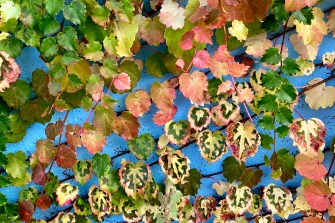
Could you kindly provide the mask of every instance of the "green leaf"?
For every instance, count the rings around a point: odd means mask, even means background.
[[[22,80],[18,80],[5,91],[6,92],[0,93],[0,94],[5,102],[6,102],[8,106],[16,108],[19,108],[27,102],[29,98],[30,92],[30,87],[28,83]]]
[[[117,17],[126,22],[131,22],[132,19],[134,15],[133,11],[135,10],[135,9],[129,0],[124,0],[118,1],[112,0],[108,0],[105,5],[110,10],[115,12]]]
[[[99,104],[100,105],[97,105],[94,111],[93,123],[97,130],[98,130],[103,133],[104,136],[107,136],[111,134],[113,130],[113,123],[115,118],[115,114],[113,108],[106,108],[103,106]]]
[[[262,57],[260,61],[272,65],[278,64],[282,58],[282,56],[283,55],[279,54],[279,50],[276,48],[269,48],[266,52]]]
[[[145,63],[146,69],[149,74],[157,78],[161,78],[164,74],[168,73],[168,71],[165,66],[163,62],[163,54],[161,53],[154,53],[148,57]]]
[[[263,75],[262,74],[261,86],[262,86],[268,89],[272,90],[279,86],[281,82],[281,78],[279,74],[277,72],[273,71],[270,71]]]
[[[292,123],[294,118],[293,117],[292,112],[289,108],[281,106],[275,112],[275,117],[276,121],[280,123],[281,124],[288,125]]]
[[[213,133],[209,130],[208,129],[203,131],[198,135],[197,143],[201,152],[201,156],[207,160],[209,162],[215,162],[219,160],[224,154],[228,152],[225,137],[221,131],[216,131]]]
[[[123,60],[119,66],[120,71],[123,72],[127,73],[130,78],[131,82],[131,88],[130,90],[134,89],[137,85],[137,84],[140,79],[141,70],[139,68],[137,64],[133,61],[128,60]]]
[[[277,153],[274,153],[272,157],[271,156],[272,167],[274,171],[281,169],[282,174],[281,174],[280,178],[284,184],[286,182],[290,179],[294,179],[292,178],[296,175],[296,171],[294,167],[295,159],[292,155],[290,155],[289,150],[285,149],[280,149],[282,150],[277,151]]]
[[[56,14],[62,9],[64,2],[63,0],[44,0],[45,6],[46,6],[46,10],[49,14],[54,15]]]
[[[5,167],[6,172],[15,178],[24,178],[27,172],[28,164],[28,162],[26,162],[26,156],[23,151],[18,151],[16,154],[10,153],[7,154],[7,158],[9,161]]]
[[[77,181],[82,185],[84,185],[92,176],[93,171],[92,164],[89,160],[83,160],[85,161],[79,160],[78,161],[74,166],[73,169],[74,176],[76,180]]]
[[[267,94],[260,99],[258,103],[258,107],[266,112],[270,112],[275,111],[278,107],[278,103],[276,101],[276,96]]]
[[[41,48],[40,49],[43,56],[47,58],[47,57],[54,56],[58,53],[58,46],[56,38],[52,37],[48,37],[44,39],[43,39],[41,44]]]
[[[113,78],[117,76],[120,73],[117,62],[114,58],[109,57],[105,59],[103,63],[103,66],[100,67],[100,72],[103,77],[107,79],[109,78]]]
[[[106,154],[98,154],[98,153],[94,155],[92,159],[93,170],[96,176],[99,178],[106,176],[111,168],[110,159],[108,155]]]
[[[60,32],[57,34],[58,44],[67,50],[71,50],[75,51],[77,48],[78,44],[78,40],[77,33],[73,27],[67,26],[65,27],[64,27],[62,32]]]
[[[260,134],[261,138],[261,146],[266,149],[270,150],[272,147],[273,142],[274,144],[274,139],[270,136],[266,134]]]
[[[86,16],[86,5],[80,1],[78,0],[73,0],[70,5],[66,5],[63,10],[64,15],[65,19],[70,21],[74,24],[77,25],[82,24],[85,22]]]
[[[15,38],[7,38],[0,41],[0,48],[1,50],[6,52],[9,53],[10,57],[15,58],[20,55],[23,44],[19,39]]]
[[[22,119],[30,123],[39,122],[44,123],[50,120],[52,115],[54,111],[50,112],[52,113],[47,113],[47,110],[50,109],[50,104],[39,98],[38,98],[34,100],[29,102],[29,103],[22,107],[20,114],[21,114]]]
[[[263,171],[259,169],[253,170],[250,168],[249,168],[244,171],[242,176],[241,177],[240,181],[242,182],[241,186],[246,186],[250,188],[252,188],[260,183],[263,175]]]
[[[287,102],[291,103],[295,100],[297,96],[297,92],[295,88],[290,84],[282,84],[278,90],[277,90],[275,94],[279,100],[283,102]]]
[[[6,196],[4,194],[0,193],[0,206],[2,206],[6,204],[8,202]]]
[[[42,18],[39,23],[39,27],[40,29],[44,34],[51,35],[55,33],[59,30],[60,26],[60,25],[56,20],[54,17],[48,16],[46,16]]]
[[[314,18],[313,11],[312,13],[312,8],[308,7],[305,7],[298,11],[294,11],[292,14],[294,18],[306,25],[311,25],[311,22]]]
[[[201,181],[202,177],[201,173],[195,168],[191,168],[193,169],[190,169],[189,174],[185,179],[186,182],[183,184],[177,184],[177,188],[183,193],[184,196],[192,195],[190,196],[196,196],[201,185]]]
[[[281,24],[276,18],[274,14],[269,14],[264,20],[261,25],[261,28],[267,30],[271,32],[275,32],[279,29]]]
[[[238,181],[242,175],[246,168],[245,163],[241,162],[241,164],[239,164],[237,160],[234,157],[230,156],[231,157],[227,157],[223,162],[223,166],[222,164],[223,170],[223,176],[231,183],[234,181]]]
[[[245,43],[240,41],[235,37],[232,37],[228,38],[227,42],[227,46],[228,50],[232,51],[239,47],[243,46],[243,43]]]
[[[181,121],[177,122],[171,121],[165,124],[165,135],[169,138],[170,142],[174,144],[181,145],[186,143],[189,137],[190,133],[190,127],[188,122],[186,121]]]
[[[128,141],[128,145],[129,149],[136,157],[138,159],[146,160],[154,150],[155,148],[155,141],[152,136],[147,133],[145,133],[140,136],[134,139]]]
[[[102,44],[96,41],[90,43],[85,46],[82,52],[82,55],[87,59],[93,61],[98,61],[102,59],[104,55],[105,54],[101,51],[102,49]]]
[[[271,116],[264,115],[260,120],[259,118],[258,124],[260,127],[266,130],[273,130],[275,128],[274,121],[273,117]]]
[[[106,190],[112,194],[116,193],[120,188],[120,180],[118,172],[116,169],[113,169],[109,171],[107,175],[101,178],[99,178],[99,184],[101,189]]]
[[[299,72],[300,70],[300,68],[296,61],[292,58],[288,58],[290,57],[286,58],[283,62],[283,66],[281,67],[281,71],[286,75],[290,76],[295,74]]]
[[[133,17],[132,21],[133,22],[129,23],[122,21],[115,21],[114,24],[114,29],[115,35],[118,41],[118,45],[115,47],[116,51],[116,54],[121,57],[129,57],[133,56],[133,54],[130,50],[135,40],[136,35],[138,31],[138,22],[136,17]]]
[[[287,21],[289,17],[289,13],[287,12],[286,12],[285,8],[284,1],[275,1],[273,8],[274,13],[275,17],[278,21],[278,22]]]
[[[8,177],[2,176],[0,176],[0,188],[3,188],[8,186],[12,183],[8,180]]]
[[[290,130],[288,126],[284,125],[281,126],[276,129],[276,131],[277,133],[280,138],[282,138],[286,137]]]

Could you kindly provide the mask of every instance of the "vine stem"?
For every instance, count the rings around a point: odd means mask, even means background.
[[[294,110],[300,117],[301,118],[304,120],[306,120],[301,114],[299,111],[294,108]]]
[[[280,54],[282,54],[285,40],[286,32],[288,21],[286,21],[286,23],[284,25],[283,30],[284,28],[283,33],[284,33],[282,39],[280,51]],[[283,63],[283,59],[281,59],[281,63],[280,67],[282,67]]]
[[[331,170],[335,160],[335,154],[333,151],[333,156],[329,167],[328,171],[326,175],[327,183],[329,183],[329,179]]]

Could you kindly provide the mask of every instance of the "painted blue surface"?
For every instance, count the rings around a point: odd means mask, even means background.
[[[302,96],[296,108],[302,115],[306,119],[316,117],[322,120],[325,124],[327,128],[326,143],[326,148],[329,146],[332,138],[335,134],[335,107],[325,109],[311,110],[305,103]],[[37,140],[46,138],[44,131],[46,126],[36,122],[27,129],[27,134],[22,141],[14,144],[7,145],[7,152],[15,152],[22,150],[28,155],[32,154],[35,149],[35,144]],[[33,48],[27,47],[17,59],[22,71],[21,79],[31,81],[31,74],[36,68],[40,68],[46,71],[48,70],[44,63],[39,57],[37,50]],[[193,144],[182,151],[191,159],[190,167],[199,169],[203,175],[218,172],[222,170],[222,161],[232,153],[227,154],[216,163],[210,164],[200,157],[200,153],[197,146]],[[147,132],[151,134],[156,139],[163,134],[163,127],[156,126],[152,121],[152,117],[156,113],[157,109],[153,104],[148,112],[139,120],[140,124],[139,134]],[[103,151],[111,156],[115,155],[120,151],[127,150],[127,142],[115,134],[112,134],[108,139]],[[309,76],[289,78],[295,86],[305,86],[307,82],[316,77],[325,78],[329,76],[329,71],[325,68],[316,68],[315,72]],[[178,92],[175,101],[178,111],[173,120],[186,120],[188,111],[191,104]],[[215,194],[215,191],[211,187],[216,180],[224,180],[222,173],[211,178],[202,179],[202,184],[198,195],[207,196]],[[152,83],[158,80],[161,81],[168,79],[174,75],[167,75],[163,78],[157,79],[147,74],[145,68],[141,75],[141,79],[135,90],[140,89],[144,89],[148,92]],[[335,51],[335,40],[330,34],[324,38],[315,63],[321,62],[321,56],[326,52]],[[75,109],[69,113],[67,123],[78,124],[83,124],[89,113],[79,109]],[[16,202],[21,188],[10,187],[0,189],[0,192],[5,194],[10,202]],[[275,181],[270,178],[271,171],[270,167],[261,166],[262,171],[265,173],[260,184],[257,187],[265,186],[271,183],[282,185],[281,181]],[[248,159],[246,165],[262,163],[264,155],[271,156],[272,151],[267,150],[260,148],[256,156]],[[292,146],[292,140],[287,137],[285,139],[277,138],[277,149],[286,148],[290,150],[292,154],[297,154],[297,148]],[[38,208],[34,215],[37,219],[51,217],[60,208],[53,206],[49,210],[42,212]],[[155,180],[162,183],[165,177],[161,170],[160,166],[156,165],[151,168]],[[124,102],[127,94],[112,96],[119,101],[115,109],[117,111],[121,111],[125,109]],[[136,161],[135,156],[128,154],[114,160],[113,168],[120,168],[121,159]],[[80,194],[85,195],[91,185],[97,182],[97,178],[93,178],[83,187],[73,181],[80,189]],[[91,159],[92,156],[83,148],[77,148],[78,159]],[[288,181],[284,186],[293,187],[299,186],[301,178],[298,174],[294,179]],[[289,55],[297,58],[297,54],[292,48],[287,36],[286,35],[285,44],[289,49]],[[138,53],[137,57],[143,60],[153,52],[143,49]],[[324,10],[335,5],[334,1],[330,0],[326,0],[320,7]],[[54,173],[58,174],[60,179],[66,178],[62,170],[54,166],[52,170]],[[122,216],[113,216],[106,219],[105,222],[115,222],[122,221]],[[55,113],[52,118],[51,122],[55,122],[59,119],[63,119],[65,113]],[[331,159],[330,153],[326,153],[324,162],[328,167]],[[152,154],[148,161],[149,164],[157,159],[157,155]],[[335,86],[335,80],[330,80],[327,85]],[[211,124],[210,129],[215,130],[219,128]],[[244,49],[240,49],[233,53],[239,54]],[[214,47],[209,46],[208,49],[216,49]],[[276,42],[278,43],[282,42],[280,38]],[[240,109],[244,113],[244,107]],[[296,118],[299,116],[294,114]]]

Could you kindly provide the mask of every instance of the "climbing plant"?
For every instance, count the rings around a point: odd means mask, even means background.
[[[9,201],[4,193],[0,193],[0,222],[54,223],[75,222],[101,222],[121,214],[125,222],[239,222],[286,222],[298,220],[304,223],[335,222],[334,143],[326,142],[327,124],[318,116],[306,119],[300,114],[298,106],[305,103],[308,109],[317,110],[333,107],[335,100],[335,87],[328,82],[335,78],[335,51],[320,53],[319,48],[324,38],[333,40],[335,36],[335,4],[330,0],[86,0],[0,0],[0,188],[12,187],[21,188],[16,201]],[[24,151],[10,151],[7,145],[23,141],[28,128],[37,122],[45,127],[45,137],[37,140],[31,154]],[[28,74],[28,79],[19,78],[23,69],[16,60],[26,46],[35,48],[46,67],[40,67]],[[207,164],[220,163],[221,171],[213,173],[192,164],[192,157],[183,150],[194,144],[193,156],[198,153]],[[129,147],[113,156],[107,150],[107,138],[115,136]],[[144,117],[150,117],[150,126],[154,126],[163,134],[156,138],[150,134],[150,129],[142,128]],[[86,121],[73,123],[69,117],[74,110],[84,111]],[[182,118],[176,114],[186,108],[178,103],[179,97],[191,105]],[[323,78],[314,76],[306,81],[305,76],[312,75],[319,68],[330,76]],[[264,168],[270,169],[271,182],[260,186],[267,173]],[[200,186],[212,191],[211,197],[199,194]],[[282,138],[286,140],[285,148],[275,147]],[[306,83],[303,87],[294,86],[296,78]],[[293,187],[288,183],[293,179],[298,180],[298,187]],[[143,80],[151,86],[144,87],[137,85]],[[204,179],[211,179],[211,185],[202,184]],[[53,121],[54,114],[62,115],[61,119]],[[83,150],[87,150],[87,159],[82,159]],[[156,176],[157,171],[162,173],[164,180]],[[262,162],[250,165],[250,159]],[[152,168],[157,165],[161,166],[158,171]],[[295,52],[288,49],[291,44]],[[214,175],[221,175],[221,181]]]

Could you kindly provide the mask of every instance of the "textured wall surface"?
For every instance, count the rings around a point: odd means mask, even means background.
[[[312,110],[306,105],[302,95],[296,108],[305,119],[316,117],[322,120],[326,125],[327,129],[326,144],[326,148],[329,146],[332,138],[335,134],[335,107],[326,109]],[[45,126],[38,123],[30,126],[24,139],[18,143],[7,145],[7,152],[15,152],[19,150],[23,151],[28,155],[32,154],[35,149],[35,144],[37,140],[46,138],[44,131]],[[28,48],[23,49],[22,53],[17,60],[22,70],[22,74],[21,79],[30,81],[32,72],[37,68],[47,69],[35,48]],[[190,168],[197,168],[204,174],[209,174],[218,172],[222,170],[222,160],[232,153],[227,154],[215,164],[209,164],[200,157],[200,153],[197,146],[193,144],[182,151],[191,159]],[[163,127],[158,127],[152,122],[152,118],[157,109],[153,104],[149,111],[143,117],[139,119],[141,126],[139,134],[145,133],[149,133],[156,139],[163,134]],[[127,143],[120,137],[113,133],[108,139],[103,152],[111,156],[115,155],[119,152],[127,149]],[[309,76],[289,78],[296,87],[305,86],[307,82],[316,77],[325,78],[329,76],[329,70],[323,67],[318,67],[313,74]],[[178,111],[173,120],[183,120],[187,119],[187,113],[191,104],[178,92],[175,102],[178,108]],[[224,180],[222,173],[209,178],[203,179],[199,194],[204,196],[213,195],[215,191],[210,186],[217,180]],[[335,40],[330,34],[324,38],[315,63],[321,62],[321,56],[326,52],[335,51]],[[82,124],[89,114],[81,109],[77,109],[70,112],[67,123],[75,123]],[[152,83],[158,80],[147,74],[144,68],[141,76],[141,80],[135,90],[142,89],[148,91]],[[281,181],[275,181],[270,178],[271,168],[263,165],[259,167],[266,173],[257,187],[265,186],[271,183],[282,185]],[[247,165],[263,163],[264,154],[270,156],[273,152],[260,148],[256,156],[247,160]],[[277,139],[277,149],[286,148],[290,150],[292,154],[297,154],[297,148],[292,145],[292,140],[287,137],[286,139]],[[0,189],[0,192],[4,193],[11,202],[17,201],[20,188],[9,187]],[[164,177],[159,165],[152,166],[153,176],[156,181],[163,182]],[[52,216],[51,215],[60,208],[54,206],[46,212],[38,210],[35,214],[36,218]],[[127,94],[112,96],[119,102],[116,107],[116,111],[120,111],[125,109],[124,101]],[[121,159],[136,161],[133,155],[128,154],[114,160],[113,168],[120,168]],[[78,148],[78,159],[91,159],[92,156],[83,148]],[[294,179],[288,181],[285,185],[289,187],[295,187],[300,185],[301,178],[298,174]],[[78,184],[81,193],[85,194],[90,186],[98,180],[93,178],[83,187]],[[143,60],[153,52],[143,48],[137,57]],[[324,10],[335,5],[334,0],[325,0],[321,7]],[[52,171],[58,174],[60,179],[66,178],[65,173],[73,174],[68,172],[64,173],[55,166]],[[297,56],[286,36],[285,43],[289,50],[289,55]],[[122,217],[118,216],[112,216],[104,222],[117,222],[122,221]],[[65,113],[56,113],[51,120],[53,122],[64,117]],[[330,153],[326,153],[325,160],[325,164],[329,165],[331,157]],[[157,155],[153,154],[148,160],[149,164],[157,159]],[[158,81],[162,81],[168,79],[173,75],[167,75]],[[335,80],[327,82],[327,85],[335,86]],[[211,125],[209,129],[216,130],[218,127]],[[208,46],[208,49],[215,49],[215,46]],[[281,44],[281,37],[276,41]],[[244,49],[239,49],[237,53],[241,52]],[[298,117],[297,113],[293,113],[295,117]],[[245,113],[244,107],[240,109]]]

